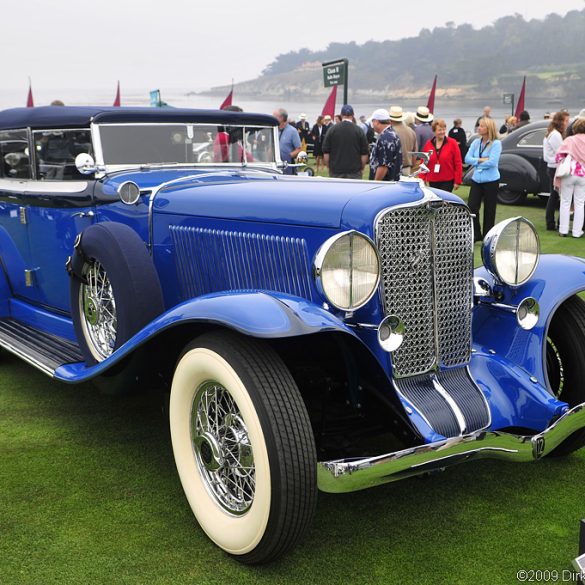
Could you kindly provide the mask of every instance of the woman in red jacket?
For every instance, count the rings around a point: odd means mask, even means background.
[[[458,143],[453,139],[446,136],[446,121],[441,118],[433,120],[432,127],[435,137],[428,141],[422,151],[430,153],[429,163],[427,165],[430,172],[419,175],[430,187],[441,189],[450,192],[458,188],[462,181],[462,161]]]

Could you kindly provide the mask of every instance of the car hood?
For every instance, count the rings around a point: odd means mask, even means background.
[[[394,183],[281,176],[276,174],[241,171],[221,171],[210,173],[191,173],[179,173],[149,172],[121,173],[108,180],[112,188],[125,181],[131,180],[137,183],[142,190],[151,190],[156,192],[153,208],[155,214],[171,214],[181,216],[195,216],[272,223],[338,228],[343,227],[357,229],[369,233],[374,219],[379,211],[390,206],[416,202],[424,197],[420,182],[413,180]],[[451,198],[450,194],[440,193]]]

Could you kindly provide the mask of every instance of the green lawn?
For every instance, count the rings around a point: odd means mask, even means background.
[[[562,460],[546,459],[531,465],[486,461],[461,465],[427,479],[413,479],[358,493],[342,495],[320,494],[316,519],[304,542],[284,559],[268,567],[246,568],[228,558],[207,540],[191,515],[175,471],[167,425],[160,400],[155,394],[120,398],[101,395],[91,385],[71,386],[55,383],[9,354],[0,353],[3,380],[0,386],[0,585],[95,584],[223,584],[268,583],[385,584],[510,585],[516,583],[516,572],[522,569],[568,570],[577,552],[579,519],[585,516],[585,451]],[[498,207],[498,219],[522,212],[538,226],[544,251],[584,255],[585,242],[544,232],[544,207],[535,200],[524,208]]]

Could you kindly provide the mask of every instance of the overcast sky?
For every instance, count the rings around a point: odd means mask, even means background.
[[[325,48],[330,42],[340,42],[396,39],[417,35],[421,29],[444,25],[448,21],[482,27],[505,15],[518,12],[526,18],[541,18],[553,11],[564,15],[568,10],[585,8],[585,0],[557,0],[553,3],[540,0],[493,0],[478,2],[464,2],[452,0],[415,2],[411,16],[403,10],[410,3],[360,2],[345,0],[322,0],[318,2],[276,2],[272,0],[142,0],[97,0],[90,2],[75,0],[5,0],[2,7],[4,24],[0,38],[0,53],[3,57],[0,90],[19,90],[28,85],[28,75],[32,78],[33,88],[112,88],[119,78],[123,89],[140,89],[153,87],[197,89],[255,78],[278,54],[305,47],[316,50]]]

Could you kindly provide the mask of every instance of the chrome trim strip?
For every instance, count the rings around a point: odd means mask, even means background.
[[[457,421],[457,423],[460,429],[460,434],[464,434],[467,429],[467,424],[463,413],[455,401],[442,385],[435,374],[431,374],[430,378],[434,388],[448,404],[452,411]]]
[[[567,412],[545,430],[532,436],[516,435],[499,431],[479,431],[466,435],[402,450],[374,457],[326,461],[317,463],[317,475],[318,487],[322,492],[341,493],[355,491],[426,473],[433,470],[473,459],[492,458],[520,462],[527,462],[537,460],[549,454],[571,435],[585,427],[585,402]]]
[[[87,189],[88,181],[42,181],[31,179],[20,179],[0,178],[0,190],[18,193],[42,194],[49,193],[56,193],[71,194],[84,192]]]
[[[20,358],[27,363],[33,366],[53,379],[55,370],[48,367],[44,364],[33,358],[21,350],[15,347],[5,340],[0,338],[0,347]]]

